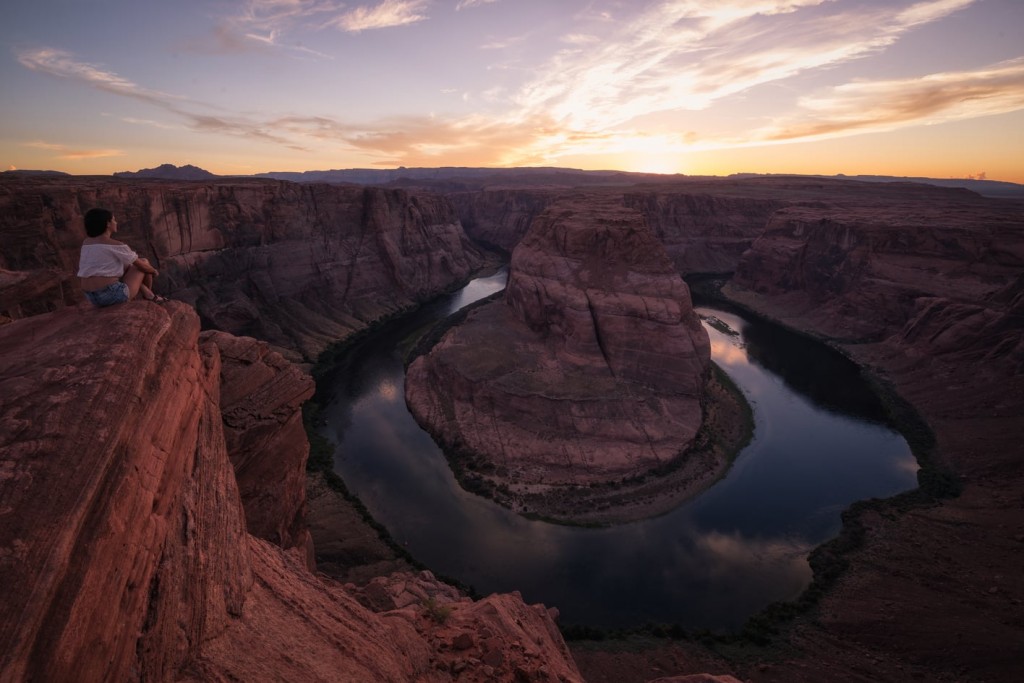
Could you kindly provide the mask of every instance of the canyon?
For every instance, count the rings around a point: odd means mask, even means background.
[[[353,680],[537,680],[646,681],[683,671],[724,671],[750,681],[1014,680],[1024,653],[1024,580],[1017,569],[1024,546],[1022,457],[1024,399],[1024,207],[1017,201],[984,199],[970,192],[904,183],[869,183],[817,178],[655,179],[645,184],[579,188],[495,187],[447,193],[235,179],[187,183],[132,178],[0,178],[0,437],[4,455],[0,481],[0,585],[4,585],[1,678],[61,680],[76,672],[90,679],[247,680],[271,669],[280,680],[331,680],[330,672],[351,671]],[[326,348],[457,285],[489,259],[480,244],[514,253],[546,211],[587,196],[593,206],[640,216],[679,275],[735,273],[722,292],[731,301],[843,350],[897,397],[893,408],[920,416],[928,427],[913,439],[922,468],[918,493],[851,509],[840,541],[811,557],[818,575],[804,610],[768,626],[777,647],[730,660],[695,641],[662,641],[635,647],[566,646],[547,608],[525,605],[515,593],[471,601],[422,571],[361,578],[358,586],[313,573],[302,472],[308,446],[298,433],[297,409],[312,387],[288,361],[308,367]],[[74,276],[82,212],[95,204],[110,207],[124,227],[120,236],[161,269],[158,291],[184,303],[136,303],[96,313],[83,304]]]
[[[476,488],[487,487],[498,500],[548,519],[595,521],[595,513],[612,506],[594,493],[595,486],[642,478],[656,468],[676,468],[675,478],[687,481],[687,495],[718,476],[724,467],[724,453],[690,453],[703,422],[710,363],[710,342],[691,304],[689,290],[641,214],[611,197],[589,194],[554,201],[537,216],[513,252],[507,286],[503,299],[475,309],[431,350],[408,365],[405,400],[414,415],[450,453],[458,453],[458,467],[471,470]]]

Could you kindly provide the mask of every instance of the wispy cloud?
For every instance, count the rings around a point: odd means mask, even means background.
[[[464,9],[490,4],[497,2],[499,0],[460,0],[456,6],[456,11],[460,11]]]
[[[395,27],[419,22],[428,18],[425,12],[430,0],[384,0],[378,4],[370,6],[360,6],[328,22],[328,24],[349,32],[357,32],[367,30]]]
[[[725,97],[759,85],[788,78],[809,70],[834,66],[884,49],[913,27],[948,15],[978,0],[929,0],[908,6],[865,4],[850,10],[828,0],[730,0],[713,4],[687,0],[658,3],[589,50],[558,53],[521,92],[518,101],[525,113],[550,112],[568,128],[589,130],[620,126],[637,117],[652,113],[703,109]]]
[[[851,82],[799,100],[800,113],[779,121],[754,135],[755,140],[778,141],[802,140],[832,137],[854,133],[887,131],[910,124],[921,125],[1004,113],[1024,109],[1024,57],[975,70],[939,73],[918,78]]]
[[[77,149],[69,147],[65,145],[40,141],[34,141],[23,144],[26,146],[53,152],[57,158],[65,160],[85,160],[123,156],[124,152],[122,150],[110,149]]]
[[[275,133],[274,127],[248,117],[218,113],[210,113],[204,110],[216,112],[216,108],[179,96],[141,87],[130,80],[100,67],[79,61],[66,51],[49,48],[39,48],[20,51],[17,56],[19,62],[27,68],[61,78],[80,82],[100,90],[147,103],[183,119],[187,128],[195,131],[216,133],[261,140],[278,144],[294,149],[306,149],[294,141]]]
[[[101,90],[151,103],[163,105],[172,102],[185,100],[169,94],[144,88],[131,81],[101,67],[78,61],[69,53],[63,50],[49,48],[26,49],[17,53],[17,60],[24,66],[34,71],[42,72],[59,77],[84,82]]]
[[[345,3],[332,0],[247,0],[236,13],[222,19],[207,37],[192,40],[185,49],[204,53],[223,54],[245,53],[257,50],[276,49],[321,59],[331,59],[331,56],[287,39],[297,27],[321,27],[327,22],[336,20],[344,14]]]

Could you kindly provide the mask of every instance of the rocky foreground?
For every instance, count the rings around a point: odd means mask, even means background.
[[[313,681],[582,681],[547,608],[526,605],[517,594],[495,595],[475,603],[426,573],[394,575],[358,590],[309,571],[309,553],[296,521],[304,515],[304,490],[295,484],[308,450],[304,438],[289,439],[300,401],[312,391],[310,380],[256,340],[199,332],[199,318],[186,304],[134,302],[100,311],[82,305],[0,326],[0,657],[0,681],[248,680]],[[244,484],[256,473],[274,471],[280,496]],[[239,439],[239,420],[250,424]]]
[[[406,400],[415,417],[456,457],[456,468],[470,468],[497,499],[520,510],[555,518],[592,521],[599,509],[611,506],[607,499],[596,500],[592,487],[641,478],[656,468],[673,469],[689,495],[722,472],[725,454],[690,454],[703,421],[709,375],[710,342],[691,305],[689,290],[639,212],[603,195],[583,195],[556,201],[539,214],[513,252],[507,289],[502,299],[473,310],[464,321],[447,333],[431,351],[412,362],[407,371]]]

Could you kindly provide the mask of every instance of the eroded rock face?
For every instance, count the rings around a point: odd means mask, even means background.
[[[538,218],[514,252],[505,298],[470,312],[464,323],[449,331],[431,352],[410,364],[406,385],[406,399],[416,418],[448,446],[482,457],[477,469],[496,473],[496,481],[522,487],[587,485],[636,475],[674,459],[690,445],[702,421],[701,400],[710,354],[708,337],[692,309],[688,289],[637,211],[622,206],[621,201],[597,195],[559,201]]]
[[[198,347],[199,321],[189,307],[179,304],[158,305],[140,302],[98,311],[82,306],[17,321],[0,328],[0,447],[3,476],[0,480],[0,680],[169,680],[204,639],[224,630],[233,615],[238,615],[252,583],[251,558],[237,549],[246,540],[245,522],[233,471],[226,457],[219,407],[219,357]]]
[[[4,178],[0,184],[0,269],[75,274],[83,232],[82,214],[95,205],[111,209],[119,221],[119,237],[159,268],[158,292],[193,304],[208,327],[267,340],[293,360],[314,360],[326,346],[385,317],[440,294],[466,278],[479,264],[479,255],[463,233],[453,205],[443,197],[372,188],[298,184],[263,180],[230,180],[191,182],[70,177],[62,178]],[[42,300],[24,295],[0,312],[12,317],[58,308],[66,298],[57,279],[41,294]]]
[[[220,331],[208,331],[201,334],[201,342],[215,344],[221,359],[221,411],[228,454],[234,468],[245,512],[248,532],[284,548],[300,547],[306,555],[310,569],[315,569],[312,542],[306,520],[306,463],[310,449],[302,420],[301,405],[312,396],[315,387],[311,377],[270,349],[266,343],[247,337],[237,337]]]
[[[730,273],[735,270],[741,256],[762,233],[770,216],[785,204],[781,199],[723,196],[701,193],[682,193],[678,191],[627,193],[624,198],[625,204],[641,211],[655,235],[664,245],[677,270],[684,275],[696,273]]]
[[[923,306],[934,308],[940,299],[953,306],[962,303],[1003,308],[1013,292],[1005,291],[1024,269],[1024,218],[1013,204],[980,200],[941,190],[928,190],[916,202],[912,193],[897,202],[893,196],[879,196],[872,205],[856,207],[792,207],[776,212],[763,234],[745,255],[727,292],[737,298],[768,297],[785,308],[787,317],[800,320],[827,336],[850,341],[879,341],[894,334],[920,315]]]
[[[394,579],[395,595],[437,595],[438,601],[393,603],[379,613],[362,606],[353,591],[309,572],[302,547],[286,551],[247,533],[245,515],[223,429],[221,381],[241,383],[223,390],[229,406],[245,406],[259,433],[265,417],[290,402],[275,394],[303,394],[305,382],[292,380],[263,345],[213,334],[200,339],[198,316],[185,304],[138,302],[97,310],[85,305],[19,320],[0,327],[0,680],[278,680],[282,681],[339,680],[407,681],[495,680],[582,681],[548,610],[527,605],[515,594],[492,596],[478,603],[457,596],[421,575]],[[447,644],[465,633],[492,635],[454,656]],[[231,367],[249,360],[251,368]]]

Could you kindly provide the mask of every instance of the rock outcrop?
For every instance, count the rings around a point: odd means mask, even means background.
[[[284,548],[300,547],[306,555],[310,570],[315,569],[313,549],[306,517],[306,468],[309,446],[302,420],[301,405],[312,396],[315,387],[311,377],[270,349],[266,343],[217,331],[208,331],[201,334],[201,342],[215,344],[221,359],[221,411],[228,455],[234,469],[245,513],[248,532]]]
[[[119,238],[150,259],[160,271],[157,291],[195,306],[206,326],[271,342],[291,360],[314,360],[325,347],[386,317],[434,297],[466,279],[480,264],[480,257],[463,232],[453,205],[443,197],[372,188],[297,184],[266,180],[225,180],[198,182],[90,178],[6,177],[0,180],[0,270],[74,274],[83,233],[82,213],[98,205],[112,210],[119,221]],[[43,300],[33,293],[45,284],[38,276],[32,292],[4,288],[0,313],[13,318],[65,305],[67,285],[55,279]]]
[[[306,382],[280,370],[278,359],[252,340],[232,340],[220,334],[201,336],[198,316],[185,304],[135,302],[100,310],[83,305],[15,321],[0,328],[0,680],[150,680],[411,681],[492,680],[581,681],[546,608],[526,605],[514,593],[472,602],[419,574],[393,578],[426,600],[388,604],[379,613],[360,604],[359,592],[310,573],[302,547],[286,551],[246,532],[246,516],[222,427],[239,417],[222,415],[223,399],[253,420],[259,440],[240,439],[248,456],[277,441],[267,416],[290,412],[290,399],[305,393]],[[287,500],[279,528],[287,529],[293,505]]]
[[[497,487],[511,486],[514,493],[557,491],[635,477],[677,460],[692,444],[702,421],[702,402],[710,353],[708,337],[693,311],[686,286],[638,213],[602,196],[585,196],[553,204],[538,218],[514,251],[505,298],[472,311],[463,323],[448,332],[430,353],[413,361],[407,372],[406,397],[412,413],[452,452],[469,455],[468,466],[487,475]]]

